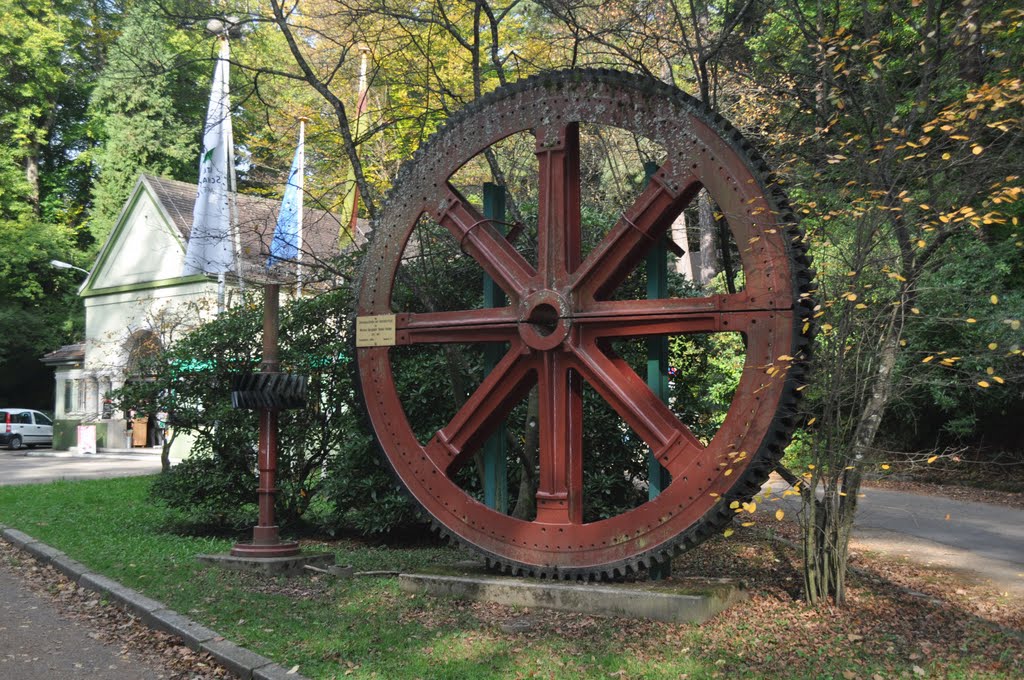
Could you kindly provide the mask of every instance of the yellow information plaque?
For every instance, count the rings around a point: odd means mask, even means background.
[[[356,317],[356,347],[371,347],[392,346],[396,345],[396,315],[379,315]]]

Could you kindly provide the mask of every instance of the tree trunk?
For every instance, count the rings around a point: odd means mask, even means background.
[[[169,471],[171,467],[170,462],[170,451],[177,434],[177,428],[172,429],[172,433],[170,437],[166,437],[166,427],[161,450],[161,472],[165,473]]]
[[[706,284],[718,273],[717,238],[716,239],[717,227],[714,217],[714,209],[710,195],[705,190],[700,193],[698,200],[698,212],[700,236],[700,272],[699,283]]]
[[[40,213],[40,197],[39,176],[38,145],[33,145],[32,152],[25,160],[25,171],[26,177],[29,187],[29,194],[28,199],[32,206],[33,212],[37,217]]]
[[[539,429],[538,425],[539,411],[539,398],[538,391],[535,387],[530,390],[527,404],[526,427],[525,441],[523,449],[521,474],[518,494],[512,517],[525,520],[534,518],[536,511],[537,476],[535,470],[539,450]]]
[[[804,511],[804,575],[805,597],[812,605],[832,599],[838,606],[844,604],[846,596],[845,577],[847,572],[848,550],[867,453],[872,446],[893,390],[893,373],[898,355],[900,338],[902,334],[901,312],[897,306],[893,311],[881,342],[877,372],[871,392],[860,415],[851,441],[843,455],[831,457],[831,479],[824,482],[824,496],[818,500],[816,492],[821,480],[818,476],[812,477],[801,489]]]

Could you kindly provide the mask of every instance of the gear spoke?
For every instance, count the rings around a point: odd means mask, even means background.
[[[526,282],[535,276],[535,270],[489,221],[480,215],[458,191],[449,184],[447,193],[434,217],[443,226],[458,240],[461,249],[474,258],[502,289],[514,304],[524,296]]]
[[[522,342],[514,341],[510,349],[458,411],[449,423],[435,434],[426,447],[427,455],[440,470],[447,472],[451,467],[460,465],[470,454],[474,452],[513,406],[521,399],[534,381],[532,368],[522,351]]]
[[[671,472],[679,457],[696,456],[704,449],[703,445],[639,377],[625,361],[614,355],[610,356],[596,346],[583,344],[575,350],[580,372],[587,381],[649,447],[661,464]]]
[[[565,353],[559,352],[545,352],[539,358],[538,381],[540,412],[540,473],[537,497],[537,522],[549,524],[578,524],[582,522],[582,385],[579,374],[573,371]]]
[[[510,342],[517,334],[517,316],[514,309],[506,307],[424,313],[396,314],[396,339],[398,345],[408,345],[424,343],[466,343],[489,342]]]
[[[777,309],[755,309],[744,293],[694,298],[670,298],[643,300],[601,301],[588,304],[584,311],[576,312],[573,317],[574,324],[578,327],[582,344],[598,338],[636,337],[641,336],[744,331],[754,319],[770,317]]]
[[[652,177],[647,187],[625,212],[612,229],[587,257],[572,278],[571,286],[582,301],[604,299],[620,284],[670,226],[672,221],[697,193],[700,187],[699,181],[691,176],[681,188],[674,189],[662,178],[673,173],[671,163],[667,162]]]
[[[539,286],[548,289],[561,287],[568,276],[579,264],[581,245],[579,126],[577,122],[562,126],[546,126],[538,129],[536,139],[536,153],[539,164],[538,250]]]

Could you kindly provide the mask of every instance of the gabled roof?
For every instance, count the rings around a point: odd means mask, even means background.
[[[250,265],[263,267],[269,255],[269,250],[281,205],[281,201],[238,193],[236,197],[237,222],[243,259]],[[193,209],[198,185],[142,174],[140,181],[148,186],[173,224],[181,235],[183,242],[187,242],[192,228]],[[330,258],[340,254],[339,239],[342,224],[336,216],[326,211],[306,207],[303,216],[303,259],[315,261]]]
[[[166,262],[168,257],[177,261],[179,250],[182,258],[192,228],[193,208],[198,187],[194,184],[143,174],[139,179],[101,250],[96,264],[79,291],[84,295],[93,295],[110,288],[96,288],[94,284],[105,268],[117,241],[126,236],[124,232],[135,208],[143,196],[149,196],[166,228],[176,244],[163,252],[152,254]],[[243,194],[236,194],[237,223],[242,264],[242,276],[247,280],[259,281],[267,278],[265,265],[281,205],[280,201]],[[304,268],[332,258],[341,253],[339,240],[342,224],[331,212],[308,208],[304,209],[302,257]],[[170,285],[180,278],[176,273],[167,278],[166,265],[159,284]],[[286,263],[279,266],[274,277],[287,277],[290,266]],[[366,240],[357,232],[356,243]]]
[[[85,342],[65,345],[54,351],[48,353],[39,359],[41,362],[47,365],[72,364],[84,362],[85,352]]]

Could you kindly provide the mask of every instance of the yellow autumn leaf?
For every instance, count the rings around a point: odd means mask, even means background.
[[[984,147],[980,145],[975,145],[972,149],[972,153],[975,155],[979,155],[984,151]]]
[[[977,322],[977,320],[973,318],[968,318],[964,321],[969,324],[973,324]]]
[[[858,297],[855,293],[850,293],[846,294],[845,299],[849,301],[855,301],[859,298]]]
[[[980,387],[985,388],[986,388],[990,387],[990,383],[984,380],[982,380],[977,383]]]
[[[882,464],[881,467],[881,469],[885,470],[889,470],[890,469],[890,465],[886,464]]]
[[[916,315],[920,314],[920,310],[918,308],[914,307],[912,307],[911,310],[912,313]]]
[[[923,203],[918,206],[923,210],[930,210],[930,206],[927,204],[926,204]]]
[[[727,528],[723,533],[723,537],[727,538],[734,534],[734,530],[731,528]]]
[[[994,342],[988,344],[988,349],[991,350],[995,350],[998,348],[998,344]]]
[[[756,510],[757,506],[755,502],[751,501],[751,502],[742,504],[743,509],[750,514],[753,514]]]
[[[739,507],[739,501],[733,501],[730,503],[729,508],[731,509],[735,509]]]
[[[1004,384],[1005,383],[1004,379],[999,376],[993,376],[993,380],[1000,384]]]
[[[932,456],[927,459],[927,464],[931,464],[935,462],[938,458],[937,454]]]
[[[1021,327],[1021,322],[1015,319],[1010,321],[1010,326],[1012,330],[1019,330]]]
[[[986,373],[991,376],[992,375],[994,374],[994,367],[990,367],[992,366],[986,368]]]
[[[733,471],[731,468],[726,470],[725,469],[724,476],[726,476],[726,477],[731,475]]]
[[[779,509],[775,511],[775,519],[779,520],[781,522],[783,517],[787,516],[786,515],[782,508],[779,508]]]
[[[927,243],[923,240],[919,239],[917,242],[917,246],[922,249],[926,247]]]
[[[934,356],[933,355],[929,355],[922,360],[922,363],[927,363],[933,360]]]
[[[776,359],[779,361],[789,361],[794,360],[792,356],[787,355],[783,354],[785,355],[781,355]]]
[[[807,423],[807,426],[809,426],[813,425],[816,421],[816,417],[812,417]]]
[[[745,522],[741,523],[741,526],[744,527],[750,527],[754,525],[755,523],[751,521],[747,522]]]
[[[857,303],[859,304],[855,305],[855,309],[867,309],[867,305],[863,303]]]
[[[945,517],[945,520],[948,521],[950,520],[951,515],[947,513]]]
[[[994,294],[990,296],[990,301],[993,305],[998,304],[999,300],[998,296]]]

